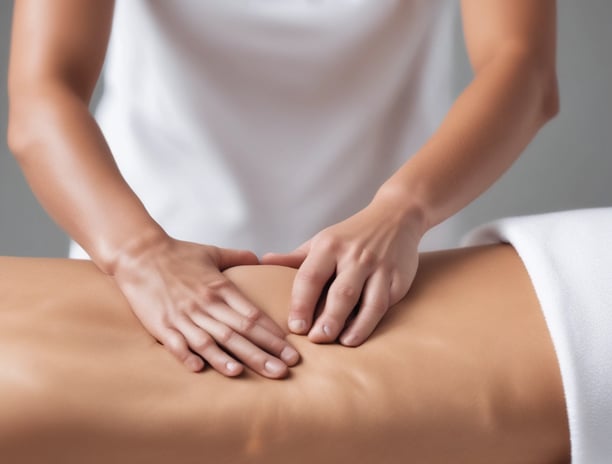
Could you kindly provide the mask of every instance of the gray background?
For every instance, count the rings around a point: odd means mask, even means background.
[[[467,208],[463,217],[462,229],[467,230],[475,225],[498,217],[577,208],[612,205],[612,55],[612,28],[609,23],[612,16],[612,3],[608,0],[559,0],[558,5],[558,71],[561,95],[561,113],[543,129],[514,166],[496,185]],[[32,195],[6,145],[7,107],[6,82],[12,1],[0,0],[0,255],[47,256],[62,256],[66,254],[68,239],[45,214]],[[457,59],[455,87],[457,93],[469,81],[470,75],[459,28],[457,28]]]

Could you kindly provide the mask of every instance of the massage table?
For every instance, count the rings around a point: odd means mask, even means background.
[[[198,374],[187,371],[139,324],[112,278],[101,273],[90,261],[0,257],[0,462],[14,464],[45,463],[145,463],[149,464],[228,463],[377,463],[498,463],[544,464],[566,462],[569,451],[563,392],[554,350],[531,283],[514,249],[504,244],[421,255],[420,270],[409,295],[391,309],[369,341],[355,349],[334,344],[318,345],[292,333],[287,336],[303,358],[284,380],[269,380],[247,370],[238,378],[227,378],[209,368]],[[260,266],[231,268],[225,273],[286,331],[286,315],[294,270],[280,267]]]

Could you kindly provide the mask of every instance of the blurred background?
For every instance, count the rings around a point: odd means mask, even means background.
[[[561,113],[542,130],[514,166],[496,185],[467,208],[461,226],[464,232],[479,224],[499,217],[580,208],[612,205],[612,28],[609,23],[612,16],[612,2],[608,0],[558,0],[558,74],[560,86]],[[13,1],[0,0],[0,255],[43,256],[66,256],[69,239],[48,217],[35,200],[6,145],[7,107],[6,77]],[[459,93],[471,77],[458,20],[456,31],[455,76],[455,93]]]

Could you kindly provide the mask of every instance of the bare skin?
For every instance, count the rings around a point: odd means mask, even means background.
[[[284,381],[271,381],[246,368],[240,378],[228,378],[210,369],[196,375],[184,370],[145,330],[131,312],[115,283],[90,263],[66,260],[0,258],[0,437],[0,454],[5,461],[26,464],[43,462],[181,464],[209,462],[266,464],[295,463],[408,464],[561,464],[570,462],[570,444],[562,382],[554,348],[527,273],[512,247],[501,245],[424,254],[412,291],[389,311],[367,344],[351,350],[338,344],[312,344],[306,337],[290,334],[289,338],[301,350],[302,361]],[[286,320],[294,270],[275,266],[241,266],[224,271],[228,278],[287,331]]]
[[[106,53],[114,5],[112,1],[59,0],[52,3],[36,0],[15,1],[9,77],[9,144],[36,196],[55,221],[87,251],[99,268],[114,278],[142,323],[181,363],[194,372],[203,368],[205,361],[227,376],[239,375],[245,364],[266,377],[283,377],[299,358],[277,325],[249,300],[220,272],[227,266],[258,263],[255,255],[249,251],[221,249],[216,246],[182,242],[169,236],[151,217],[123,179],[100,130],[87,108]],[[313,342],[331,342],[339,336],[342,343],[352,346],[365,342],[390,306],[404,296],[410,287],[418,265],[416,248],[424,231],[461,209],[495,181],[512,163],[541,126],[557,112],[555,64],[555,1],[463,0],[463,17],[469,55],[476,74],[432,139],[383,185],[367,209],[315,236],[291,255],[268,255],[263,262],[300,267],[293,294],[290,327],[297,333],[309,333]],[[315,303],[331,277],[330,298],[316,324],[312,325]],[[344,330],[349,314],[360,299],[359,316]]]

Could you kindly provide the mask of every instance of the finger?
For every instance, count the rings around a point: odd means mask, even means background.
[[[339,272],[331,285],[327,294],[325,304],[322,312],[309,334],[309,339],[314,342],[319,343],[332,342],[337,338],[344,326],[348,317],[358,303],[365,282],[368,276],[370,270],[362,267],[355,266],[343,272]]]
[[[282,254],[272,253],[268,253],[263,256],[261,262],[262,264],[284,266],[293,268],[298,269],[306,258],[306,254],[299,253]]]
[[[378,271],[370,276],[365,285],[362,296],[362,300],[356,317],[345,330],[340,338],[342,344],[348,346],[357,346],[363,343],[372,333],[388,310],[390,299],[389,299],[391,283],[391,277],[386,273],[382,271]]]
[[[205,365],[203,360],[201,358],[190,351],[185,337],[178,331],[172,328],[164,328],[157,338],[171,354],[187,367],[190,371],[197,372],[203,369]]]
[[[263,376],[270,378],[284,378],[288,373],[288,368],[286,364],[259,348],[232,329],[226,325],[203,313],[198,316],[194,316],[197,320],[196,324],[213,337],[218,344],[232,353],[236,358],[256,372]]]
[[[290,253],[266,253],[261,260],[262,264],[266,264],[286,266],[295,268],[299,268],[308,254],[310,247],[310,239]]]
[[[414,279],[415,272],[407,273],[402,274],[396,273],[392,278],[390,289],[390,305],[395,304],[405,296],[410,288]]]
[[[285,338],[286,334],[273,319],[255,305],[238,289],[234,283],[228,280],[227,284],[220,290],[219,295],[227,304],[231,308],[236,312],[245,318],[262,327],[271,333],[281,338]]]
[[[223,304],[215,304],[206,306],[206,313],[202,312],[195,312],[190,315],[195,324],[201,326],[207,323],[205,317],[209,316],[229,327],[260,348],[277,357],[284,361],[286,365],[293,366],[298,362],[300,357],[296,349],[289,344],[283,337],[279,337],[257,324],[257,320],[242,316]]]
[[[246,250],[238,250],[226,248],[217,248],[216,264],[220,271],[230,267],[241,265],[255,265],[259,264],[259,260],[253,252]]]
[[[178,327],[184,336],[191,350],[197,353],[211,365],[216,370],[224,375],[232,377],[240,374],[243,370],[243,366],[222,350],[218,346],[212,337],[198,326],[198,324],[186,317],[181,322]]]
[[[290,310],[288,318],[288,325],[290,330],[295,333],[304,334],[308,332],[312,324],[312,320],[316,305],[327,282],[334,274],[336,267],[336,259],[334,255],[322,249],[315,249],[313,248],[304,261],[302,265],[296,274],[293,285]]]

